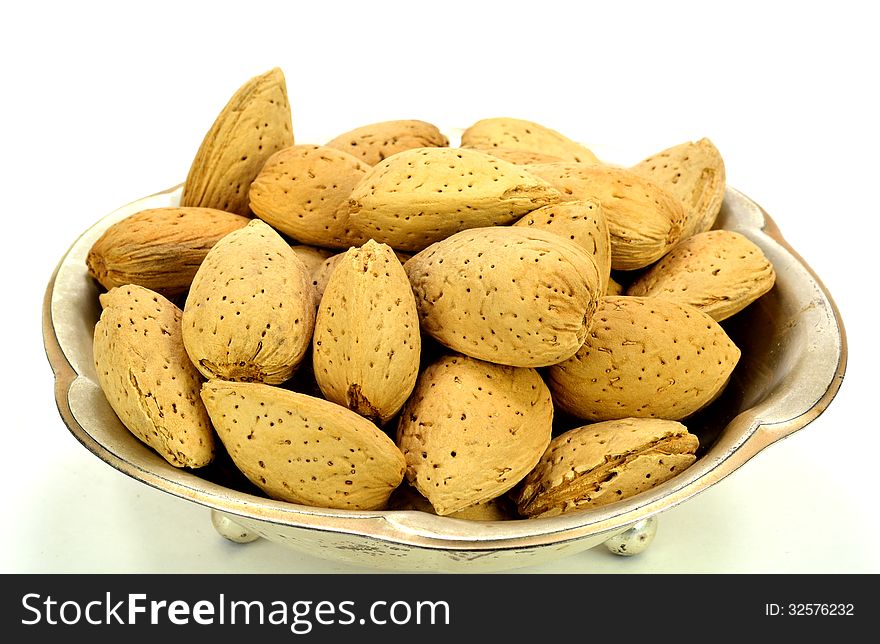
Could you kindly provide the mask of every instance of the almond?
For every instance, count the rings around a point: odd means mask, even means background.
[[[401,413],[397,433],[397,442],[406,458],[406,479],[428,499],[438,514],[448,515],[468,507],[500,496],[517,484],[537,463],[550,441],[553,409],[549,391],[536,370],[500,366],[462,356],[447,356],[428,366],[419,377],[415,390]]]
[[[218,116],[205,137],[191,166],[183,190],[181,205],[215,208],[243,215],[249,215],[248,189],[268,158],[276,151],[294,145],[291,117],[284,76],[280,69],[276,68],[251,79],[236,92]]]
[[[513,503],[503,495],[494,499],[472,505],[447,515],[450,518],[474,521],[499,521],[517,518],[515,509],[511,507]],[[388,509],[404,511],[411,510],[433,514],[437,514],[430,502],[409,484],[405,483],[396,489],[389,500]]]
[[[335,148],[352,155],[369,165],[374,165],[397,153],[414,148],[433,147],[445,147],[449,145],[447,137],[441,133],[437,127],[424,121],[416,120],[395,120],[376,123],[360,127],[340,135],[327,143],[327,147]]]
[[[278,384],[288,379],[303,358],[310,344],[314,325],[316,302],[310,274],[289,245],[269,226],[260,220],[253,220],[245,227],[226,236],[211,249],[195,276],[186,303],[183,316],[183,338],[187,353],[205,377],[239,381],[254,381]]]
[[[682,239],[711,229],[720,211],[726,186],[725,165],[719,152],[709,139],[704,138],[696,142],[688,142],[669,148],[638,163],[632,169],[636,172],[644,175],[676,197],[682,202],[686,215],[686,220],[683,226]]]
[[[628,290],[628,295],[656,297],[693,306],[719,322],[740,311],[770,290],[775,282],[775,270],[760,248],[739,232],[716,230],[696,234],[680,243],[659,262],[632,283]]]
[[[204,384],[201,395],[223,443],[236,466],[256,485],[272,498],[317,507],[358,510],[370,510],[384,507],[390,495],[403,479],[405,464],[402,454],[388,437],[372,423],[349,410],[327,401],[264,384],[215,381]]]
[[[308,245],[300,244],[295,244],[290,247],[297,256],[304,264],[308,272],[312,275],[316,272],[327,259],[334,255],[333,251]]]
[[[573,141],[555,130],[527,120],[503,117],[484,119],[479,121],[464,131],[461,138],[462,147],[491,151],[495,149],[520,150],[556,157],[564,161],[592,164],[599,162],[595,155],[587,148]]]
[[[532,212],[517,221],[514,225],[546,230],[570,240],[585,248],[592,256],[599,272],[599,292],[605,294],[610,277],[611,257],[610,238],[607,221],[599,201],[575,201],[545,206]]]
[[[570,430],[554,438],[538,464],[526,478],[516,496],[519,513],[527,517],[552,516],[575,510],[596,507],[627,498],[660,484],[682,472],[696,460],[695,453],[699,445],[699,439],[678,422],[658,419],[630,418],[592,424]]]
[[[99,297],[103,310],[94,332],[93,353],[98,382],[108,401],[124,426],[136,437],[157,452],[173,466],[197,468],[213,462],[215,448],[214,435],[208,415],[199,397],[201,378],[189,359],[183,345],[181,330],[181,310],[164,297],[143,287],[132,284],[112,289]]]
[[[473,357],[511,366],[534,367],[555,364],[573,355],[583,343],[600,295],[599,274],[592,256],[580,246],[550,232],[523,227],[491,227],[463,231],[431,246],[409,260],[405,266],[416,298],[422,330],[447,347]]]
[[[384,423],[400,410],[414,387],[419,369],[421,339],[415,300],[406,273],[390,247],[371,241],[360,248],[352,248],[344,254],[330,276],[319,307],[313,341],[313,361],[315,376],[325,397],[376,422]]]
[[[551,367],[547,372],[548,384],[559,407],[574,416],[593,421],[640,417],[680,420],[703,407],[714,399],[726,384],[740,356],[740,352],[716,321],[704,313],[690,306],[654,298],[620,297],[605,297],[600,301],[591,330],[584,344],[573,357]]]
[[[563,162],[563,159],[549,154],[529,150],[493,147],[493,148],[481,150],[493,156],[517,165],[524,165]]]
[[[620,295],[624,295],[626,290],[623,285],[619,283],[612,278],[609,278],[609,281],[606,290],[605,294],[611,296]]]
[[[320,302],[327,284],[333,271],[345,253],[339,253],[330,256],[321,263],[312,273],[312,283],[315,289],[317,300]],[[397,251],[393,251],[395,256],[402,265],[411,258],[411,255]]]
[[[225,235],[246,225],[250,219],[238,215],[208,208],[182,207],[150,209],[136,213],[110,226],[91,248],[86,259],[89,273],[106,289],[129,284],[137,284],[168,297],[174,297],[187,291],[199,266],[212,246]]]
[[[332,148],[312,145],[296,145],[279,151],[269,158],[250,187],[250,207],[256,215],[281,232],[300,242],[328,248],[345,248],[362,243],[368,239],[350,226],[348,211],[348,199],[352,189],[364,176],[371,167],[346,153]]]
[[[609,166],[566,163],[562,164],[540,164],[527,166],[529,171],[547,181],[561,193],[563,201],[584,200],[597,200],[601,204],[607,220],[611,239],[611,267],[616,270],[630,270],[642,268],[658,260],[680,240],[685,219],[683,207],[677,199],[649,180],[629,170]]]
[[[351,222],[366,236],[403,251],[417,251],[456,232],[471,228],[510,223],[538,207],[559,201],[559,194],[545,182],[529,174],[522,168],[477,151],[445,148],[419,148],[398,153],[375,166],[351,192]]]

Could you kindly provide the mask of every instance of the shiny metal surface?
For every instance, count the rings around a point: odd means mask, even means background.
[[[657,533],[658,521],[656,516],[651,516],[637,522],[629,528],[605,541],[603,545],[612,553],[621,556],[635,556],[645,551],[653,541]]]
[[[485,571],[527,566],[589,549],[717,483],[770,444],[806,426],[827,408],[840,386],[846,366],[846,338],[840,315],[828,292],[804,261],[787,245],[773,221],[761,208],[735,189],[728,188],[717,226],[741,232],[762,248],[778,272],[773,290],[750,307],[722,324],[744,353],[726,390],[710,407],[684,422],[700,437],[702,446],[697,462],[679,476],[635,497],[595,509],[551,518],[500,522],[471,522],[412,511],[344,511],[319,509],[266,499],[247,484],[227,461],[218,463],[199,473],[175,469],[137,440],[120,424],[97,384],[91,357],[93,328],[99,316],[98,290],[86,272],[85,257],[93,242],[113,223],[141,209],[177,205],[181,191],[180,187],[136,201],[114,212],[84,232],[62,259],[46,290],[43,312],[44,347],[55,374],[55,395],[60,415],[73,435],[91,452],[116,469],[144,483],[218,512],[235,527],[223,525],[249,540],[257,535],[314,555],[361,565],[406,570]]]

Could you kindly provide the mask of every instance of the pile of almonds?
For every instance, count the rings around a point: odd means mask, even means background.
[[[738,312],[772,288],[775,270],[757,246],[740,233],[712,229],[725,193],[722,157],[708,139],[674,146],[629,168],[601,162],[589,149],[540,124],[512,118],[485,118],[464,131],[458,149],[434,126],[417,120],[367,124],[321,145],[295,144],[284,75],[276,68],[242,86],[213,123],[192,164],[179,207],[144,210],[113,225],[95,242],[87,259],[89,272],[106,290],[94,336],[94,358],[99,384],[125,427],[176,467],[199,468],[211,464],[220,448],[252,483],[273,499],[334,509],[416,509],[475,520],[546,516],[614,502],[650,488],[678,474],[695,461],[700,441],[680,422],[711,403],[726,385],[741,354],[718,322]],[[561,418],[577,419],[575,429],[559,429]]]

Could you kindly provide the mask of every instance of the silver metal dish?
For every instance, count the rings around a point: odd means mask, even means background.
[[[682,474],[644,493],[604,507],[551,518],[497,522],[471,522],[414,511],[346,511],[321,509],[266,499],[222,464],[198,472],[176,469],[134,437],[121,425],[97,384],[92,358],[92,333],[99,316],[98,289],[87,273],[85,259],[90,246],[110,225],[142,209],[178,205],[181,186],[121,207],[85,231],[61,260],[47,288],[42,315],[45,349],[55,374],[55,396],[62,419],[76,438],[91,452],[116,469],[144,483],[212,510],[212,520],[219,533],[235,541],[245,542],[262,537],[319,557],[362,565],[401,570],[488,571],[527,566],[579,552],[602,543],[618,554],[634,554],[649,544],[656,527],[656,515],[717,483],[767,446],[807,425],[826,409],[841,385],[847,358],[845,331],[837,308],[817,276],[784,240],[774,222],[759,206],[734,189],[728,187],[717,227],[741,232],[762,248],[777,270],[777,283],[770,293],[722,324],[742,351],[742,358],[724,392],[711,406],[685,422],[700,437],[702,446],[697,462]]]

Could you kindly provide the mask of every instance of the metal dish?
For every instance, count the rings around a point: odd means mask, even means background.
[[[760,207],[739,192],[728,187],[717,227],[738,231],[759,245],[777,269],[777,283],[768,295],[722,324],[744,354],[723,394],[708,408],[685,423],[700,437],[702,446],[697,462],[680,475],[647,492],[601,508],[551,518],[497,522],[472,522],[411,511],[343,511],[314,508],[266,499],[235,477],[222,464],[200,473],[176,469],[132,436],[120,423],[97,384],[92,359],[92,333],[100,312],[97,288],[86,272],[85,257],[92,244],[111,224],[142,209],[178,205],[181,186],[121,207],[84,232],[61,260],[47,288],[42,316],[45,348],[55,374],[55,395],[60,415],[74,436],[91,452],[116,469],[144,483],[212,510],[213,525],[226,537],[241,543],[262,537],[319,557],[362,565],[403,570],[486,571],[528,566],[581,551],[603,543],[619,554],[634,554],[651,542],[656,515],[717,483],[772,443],[806,426],[827,408],[840,387],[846,364],[846,339],[839,311],[819,279],[782,237],[776,225]]]

